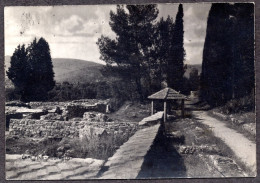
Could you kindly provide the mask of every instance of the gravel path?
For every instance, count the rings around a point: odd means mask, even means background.
[[[247,167],[251,169],[251,171],[256,173],[256,144],[249,140],[243,135],[232,129],[226,126],[226,124],[208,115],[207,112],[198,111],[194,111],[193,113],[198,120],[200,122],[204,124],[209,126],[213,132],[215,136],[219,138],[227,144],[232,150],[235,154]]]

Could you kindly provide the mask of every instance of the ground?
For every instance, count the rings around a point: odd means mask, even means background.
[[[221,120],[210,116],[210,112],[196,110],[195,101],[189,101],[187,105],[186,117],[183,119],[178,116],[169,116],[168,121],[162,126],[162,130],[157,135],[150,149],[144,157],[139,171],[135,178],[150,178],[185,177],[234,177],[255,176],[255,141],[250,140],[244,135],[231,128]],[[136,122],[140,121],[145,117],[149,116],[150,104],[142,104],[126,102],[119,110],[113,113],[109,114],[109,118],[119,121]],[[57,169],[55,176],[61,176],[58,172],[65,172],[70,174],[69,178],[63,175],[63,179],[76,178],[98,178],[97,176],[104,167],[106,159],[100,160],[93,159],[92,161],[103,162],[99,164],[94,164],[96,168],[94,174],[88,174],[89,170],[80,167],[85,166],[83,162],[74,161],[73,163],[69,162],[62,162],[66,164],[65,169],[68,166],[67,170],[57,167],[62,161],[58,160],[53,161]],[[41,166],[48,168],[51,164],[46,165],[46,162],[41,162],[36,165],[32,165],[31,161],[26,165],[27,160],[22,163],[25,167],[21,169],[23,173],[17,173],[17,168],[9,168],[14,166],[15,162],[10,157],[7,161],[7,168],[9,177],[18,178],[21,174],[25,176],[32,171],[43,171]],[[22,144],[7,143],[7,149],[12,145],[13,151],[24,143],[20,142]],[[121,148],[128,143],[135,144],[139,138],[133,138],[119,148]],[[48,173],[55,175],[46,170],[43,175],[37,178],[48,178]],[[146,139],[150,138],[149,133],[144,134],[140,133],[143,135],[142,139]],[[241,145],[234,143],[238,138]],[[27,144],[26,148],[30,147],[30,140]],[[175,111],[175,114],[179,115],[180,111]],[[21,153],[17,149],[17,153]],[[32,168],[36,166],[39,168]],[[76,167],[75,171],[73,166]]]
[[[138,122],[142,120],[144,118],[150,115],[150,103],[148,104],[141,104],[137,102],[133,102],[127,101],[115,112],[107,115],[115,121],[133,122]]]

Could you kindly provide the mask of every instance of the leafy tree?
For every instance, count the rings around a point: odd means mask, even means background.
[[[150,53],[153,41],[153,24],[158,14],[158,10],[156,5],[127,5],[126,8],[128,10],[128,14],[125,9],[123,5],[118,5],[116,12],[110,12],[110,24],[111,28],[117,35],[116,39],[112,39],[108,37],[102,36],[98,40],[97,44],[100,50],[101,56],[100,58],[106,62],[106,71],[112,71],[109,73],[113,73],[131,82],[135,82],[137,90],[140,96],[141,102],[144,98],[142,83],[143,80],[148,80],[149,84],[151,80],[150,75],[151,66]]]
[[[183,19],[184,14],[183,13],[183,7],[181,3],[178,8],[178,12],[176,16],[175,25],[172,34],[173,38],[172,39],[172,43],[170,46],[170,54],[168,57],[168,62],[167,80],[169,87],[171,87],[177,90],[177,91],[181,91],[182,89],[183,80],[183,76],[185,72],[185,68],[184,63],[185,58],[184,41],[183,43],[184,38]]]
[[[23,97],[27,86],[29,75],[29,65],[27,59],[27,52],[25,48],[25,47],[24,43],[22,46],[20,45],[16,48],[11,58],[11,62],[10,63],[11,65],[7,72],[7,74],[8,78],[12,81],[15,87],[15,92],[19,95]]]
[[[152,54],[153,59],[155,59],[154,63],[152,68],[154,69],[153,78],[156,89],[155,91],[157,91],[162,88],[161,87],[161,83],[167,79],[168,60],[172,59],[171,54],[171,50],[173,42],[173,34],[174,24],[173,20],[169,15],[165,21],[162,17],[160,20],[155,26],[155,37],[154,42],[155,40],[154,46],[155,44]]]

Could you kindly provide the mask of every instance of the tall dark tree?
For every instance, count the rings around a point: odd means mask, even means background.
[[[47,98],[48,92],[54,88],[55,84],[54,78],[54,74],[52,62],[49,46],[47,42],[44,38],[40,38],[37,42],[36,37],[27,49],[29,54],[28,55],[28,62],[30,66],[31,70],[30,78],[29,83],[29,87],[27,87],[27,94],[28,100],[46,100]]]
[[[231,98],[232,92],[231,88],[229,86],[232,81],[232,53],[233,53],[232,49],[234,45],[233,42],[233,34],[232,36],[233,28],[232,21],[229,21],[230,17],[230,11],[232,5],[225,3],[217,3],[213,4],[209,12],[207,27],[206,37],[204,45],[203,57],[201,79],[201,97],[206,100],[209,104],[214,106],[223,104],[227,100]]]
[[[253,4],[242,3],[235,4],[233,5],[225,3],[217,3],[212,5],[209,13],[208,20],[206,37],[204,47],[201,80],[201,94],[200,92],[201,99],[207,101],[210,105],[215,106],[224,104],[227,101],[233,98],[238,98],[249,94],[254,87],[254,24],[253,13],[254,11]]]
[[[150,53],[153,41],[153,24],[158,14],[158,10],[156,5],[127,5],[126,8],[128,11],[128,13],[125,11],[124,6],[118,5],[116,12],[110,12],[110,24],[111,28],[117,35],[116,39],[112,39],[108,37],[103,36],[99,38],[97,43],[99,47],[101,55],[101,59],[105,61],[107,65],[106,68],[106,73],[108,70],[112,70],[112,73],[118,74],[119,76],[129,80],[129,82],[133,82],[136,84],[136,88],[140,96],[140,100],[143,100],[144,96],[144,90],[141,83],[147,79],[149,84],[151,81],[150,75],[151,65]]]
[[[254,67],[254,3],[235,3],[233,9],[234,7],[234,16],[233,20],[234,24],[234,28],[236,36],[234,36],[233,58],[234,62],[234,72],[233,76],[234,78],[233,97],[237,98],[245,96],[250,94],[254,88],[255,81],[254,74],[255,76]]]
[[[170,46],[171,53],[168,58],[168,62],[167,81],[169,86],[179,91],[183,90],[182,89],[183,80],[183,76],[185,72],[184,62],[185,58],[184,39],[183,17],[184,16],[183,11],[183,7],[181,3],[178,8],[178,12],[176,16],[175,25],[172,34],[173,35],[171,47]]]
[[[34,101],[41,100],[46,100],[48,97],[48,93],[55,85],[53,67],[50,52],[49,46],[45,39],[41,37],[37,42],[36,37],[26,50],[24,45],[18,47],[11,58],[11,65],[7,73],[7,75],[14,84],[16,89],[21,96],[21,100],[27,101],[36,100]]]
[[[25,47],[24,43],[22,46],[18,45],[18,46],[15,50],[11,58],[11,62],[10,63],[11,65],[7,72],[7,74],[8,78],[12,81],[15,87],[16,93],[21,96],[25,96],[24,95],[27,85],[29,74],[29,65],[27,59],[27,52],[25,48]]]

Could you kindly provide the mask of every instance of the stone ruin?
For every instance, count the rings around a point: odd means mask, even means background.
[[[9,124],[11,119],[25,119],[50,120],[67,121],[74,118],[83,118],[85,112],[95,112],[95,116],[101,119],[99,120],[96,118],[90,121],[96,121],[94,120],[100,121],[105,120],[105,113],[109,113],[110,104],[108,100],[85,99],[83,100],[78,100],[67,102],[35,102],[25,103],[18,101],[6,102],[6,130],[10,129],[9,128]],[[92,117],[90,115],[86,114],[88,117]]]
[[[126,141],[130,136],[134,134],[138,127],[138,123],[133,122],[129,123],[115,122],[106,115],[109,111],[110,105],[109,100],[76,100],[78,101],[62,102],[63,103],[55,102],[31,102],[27,104],[20,103],[13,103],[6,106],[6,121],[8,124],[9,136],[36,138],[77,138],[84,139],[88,141],[98,140],[102,141],[111,138],[116,142],[118,137],[122,141]]]

